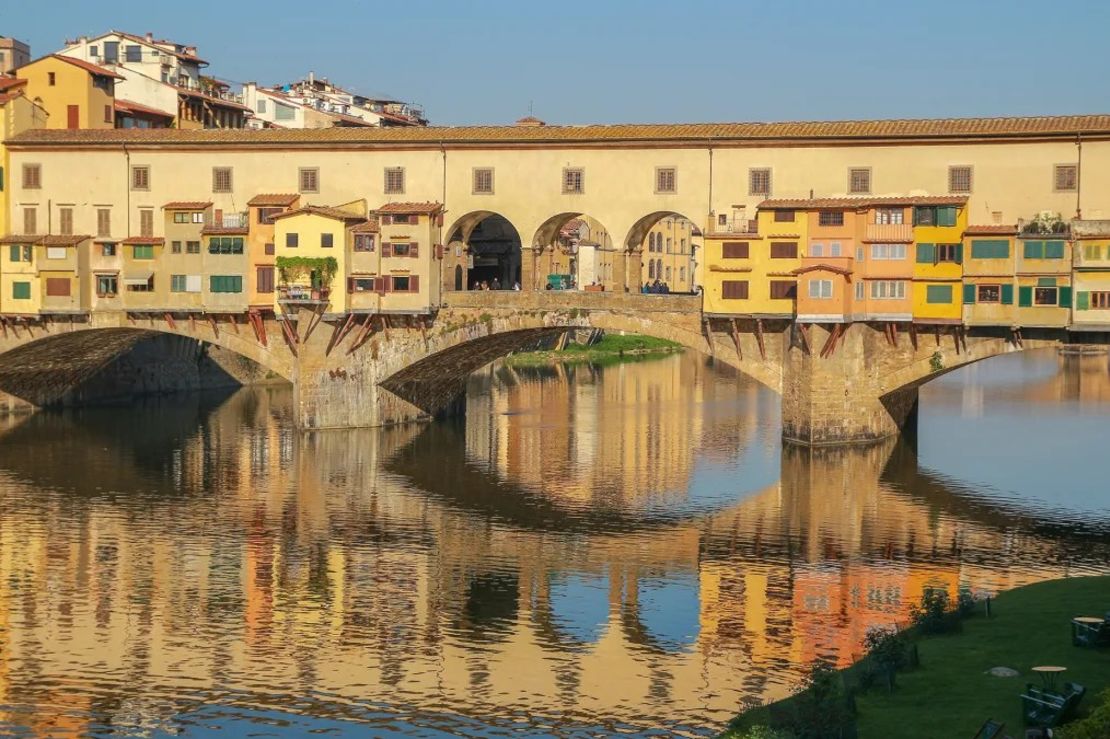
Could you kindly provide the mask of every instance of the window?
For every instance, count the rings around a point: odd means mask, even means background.
[[[70,278],[45,278],[45,294],[49,297],[71,297],[72,282]]]
[[[294,120],[296,116],[295,113],[295,109],[291,106],[279,103],[275,103],[274,110],[274,114],[275,120],[282,121]]]
[[[298,170],[299,192],[304,193],[319,193],[319,168],[301,168]]]
[[[139,244],[133,246],[132,258],[135,260],[150,260],[154,258],[154,249],[153,245],[145,245]]]
[[[953,301],[953,289],[952,285],[926,285],[926,302],[930,304],[951,304]]]
[[[73,211],[72,207],[59,207],[59,231],[61,235],[73,235]]]
[[[666,241],[666,253],[670,254],[673,253],[672,238],[667,236]]]
[[[257,112],[264,115],[267,111],[267,100],[264,98],[258,98],[256,104]]]
[[[111,217],[111,210],[108,208],[97,208],[97,236],[109,236],[111,231],[110,219]]]
[[[472,194],[493,194],[494,190],[494,170],[491,168],[474,168],[472,173],[473,177],[472,186]]]
[[[59,247],[51,246],[46,248],[46,259],[51,260],[65,260],[68,256],[66,247]]]
[[[186,292],[186,283],[187,285],[186,275],[171,275],[171,292],[177,293]]]
[[[403,194],[405,191],[405,172],[404,168],[398,167],[386,168],[384,171],[384,192],[387,194]]]
[[[1110,291],[1097,291],[1089,293],[1088,305],[1090,309],[1103,310],[1110,309]],[[1081,303],[1083,293],[1079,293],[1080,303],[1076,306],[1081,309],[1084,309]]]
[[[138,45],[127,45],[125,48],[125,62],[141,62],[142,58],[141,47]]]
[[[672,167],[656,168],[656,185],[655,192],[661,194],[672,193],[676,193],[676,169]]]
[[[718,215],[718,226],[727,226],[728,221],[727,214],[722,213]]]
[[[844,213],[841,211],[820,211],[818,219],[819,225],[824,226],[844,226]]]
[[[981,284],[976,287],[976,303],[1001,303],[1001,285],[991,285]]]
[[[176,224],[187,224],[191,222],[191,214],[187,212],[173,212],[173,222]]]
[[[354,252],[374,252],[375,236],[372,234],[355,234],[354,239]]]
[[[182,254],[182,241],[171,241],[171,253],[176,254]]]
[[[298,233],[294,232],[286,233],[286,242],[285,244],[286,248],[298,248],[299,244],[299,237]]]
[[[1083,256],[1084,260],[1101,260],[1101,245],[1097,244],[1085,244],[1083,247]]]
[[[883,225],[900,225],[904,223],[904,208],[879,208],[875,210],[875,223]]]
[[[275,244],[271,242],[267,242],[264,246],[264,254],[272,257],[275,253]]]
[[[1024,241],[1023,252],[1024,259],[1060,259],[1064,258],[1065,244],[1063,240],[1051,240],[1047,241],[1031,240]]]
[[[349,292],[373,292],[375,289],[375,278],[371,277],[354,277],[349,279]]]
[[[953,226],[956,224],[957,210],[956,206],[921,206],[914,209],[914,225],[931,226]]]
[[[154,288],[154,277],[152,274],[145,283],[130,284],[126,284],[126,288],[128,292],[153,292]]]
[[[855,284],[855,299],[859,301],[863,300],[865,296],[865,292],[864,290],[865,286],[862,280],[857,280]]]
[[[213,176],[212,181],[212,191],[215,193],[231,193],[233,184],[233,172],[231,167],[214,167],[212,171]]]
[[[905,299],[905,281],[899,280],[877,280],[870,283],[870,297],[873,299]]]
[[[149,166],[132,166],[131,171],[131,176],[132,190],[143,191],[149,190],[150,182],[150,170]]]
[[[31,282],[12,282],[12,298],[22,300],[31,299]]]
[[[722,283],[722,299],[747,299],[749,295],[749,282],[746,280],[724,280]]]
[[[1058,305],[1058,287],[1034,287],[1033,301],[1034,305],[1043,306],[1054,306]]]
[[[186,254],[200,254],[200,241],[186,241]]]
[[[48,86],[56,86],[56,72],[48,72]]]
[[[1058,192],[1075,192],[1078,188],[1078,166],[1074,164],[1059,164],[1054,166],[1054,190]]]
[[[798,251],[796,242],[772,242],[770,246],[770,257],[773,259],[797,259]]]
[[[813,257],[820,257],[824,256],[824,249],[823,244],[819,243],[811,243],[809,251],[809,255]]]
[[[795,281],[789,280],[772,280],[770,283],[770,299],[792,299],[796,298],[797,290],[797,285]]]
[[[749,258],[750,247],[748,242],[724,242],[722,246],[722,255],[724,259],[745,259]]]
[[[116,256],[116,243],[106,242],[101,244],[101,255],[105,257],[112,257]]]
[[[119,59],[119,42],[115,41],[106,41],[104,44],[104,63],[116,63]]]
[[[118,277],[115,275],[97,275],[96,282],[96,291],[98,297],[115,297],[118,293]]]
[[[387,223],[389,222],[397,224],[404,224],[415,223],[414,216],[407,214],[396,214],[391,216],[387,216]]]
[[[89,46],[89,51],[90,57],[94,58],[99,56],[98,46],[94,44]]]
[[[871,168],[849,168],[849,180],[848,191],[852,194],[869,194],[871,191]]]
[[[331,233],[321,233],[321,248],[332,248],[334,245],[334,235]]]
[[[686,278],[685,273],[687,268],[683,267],[679,267],[679,280],[680,282],[684,282]]]
[[[213,274],[210,278],[210,293],[242,293],[242,276],[238,275],[221,276]]]
[[[655,265],[654,260],[648,260],[648,279],[654,279],[656,275],[655,274]]]
[[[796,217],[795,211],[791,210],[776,210],[774,213],[774,222],[794,222]]]
[[[580,169],[565,168],[563,171],[563,187],[562,192],[565,194],[580,194],[584,192],[584,170]]]
[[[37,164],[23,164],[22,169],[22,183],[23,189],[41,189],[41,165]]]
[[[871,258],[874,260],[904,260],[906,257],[906,244],[900,243],[896,244],[871,244]]]
[[[832,281],[823,279],[814,279],[809,281],[808,286],[808,294],[810,298],[817,299],[826,299],[832,297]]]
[[[943,262],[954,263],[961,263],[962,244],[935,244],[935,258],[934,262],[938,264]]]
[[[9,261],[14,262],[32,262],[32,249],[30,245],[11,245],[9,251]]]
[[[771,168],[753,168],[749,170],[749,194],[755,196],[769,196],[771,193]]]
[[[23,222],[24,228],[23,230],[25,234],[35,234],[37,231],[37,208],[33,207],[25,207],[23,210]]]
[[[972,192],[972,167],[968,166],[950,166],[948,175],[949,189],[949,193],[960,194],[964,194]]]
[[[392,284],[392,292],[409,292],[411,288],[411,284],[412,278],[408,276],[391,276]]]
[[[274,277],[275,271],[273,266],[258,266],[256,273],[257,293],[274,293]]]
[[[414,243],[394,243],[387,245],[383,243],[383,256],[406,257],[415,257],[418,253],[418,246]]]
[[[672,279],[672,266],[666,266],[665,271],[665,281],[670,282]]]
[[[976,259],[1004,259],[1009,257],[1009,241],[1005,239],[996,239],[982,240],[978,239],[971,242],[971,258]]]
[[[283,212],[283,209],[279,207],[262,207],[258,209],[258,223],[263,224],[270,224],[274,223],[274,217]]]
[[[209,237],[208,254],[233,255],[240,255],[244,253],[244,237]]]
[[[146,237],[152,237],[154,232],[153,221],[154,214],[152,209],[142,209],[139,211],[140,219],[140,235]]]
[[[114,110],[112,105],[104,105],[104,122],[108,123],[112,123],[114,120]]]

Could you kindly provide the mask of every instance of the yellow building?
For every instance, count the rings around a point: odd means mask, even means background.
[[[1081,220],[1072,222],[1074,272],[1073,277],[1075,294],[1072,321],[1072,330],[1097,330],[1104,331],[1110,329],[1110,221],[1102,220],[1097,221]]]
[[[90,306],[88,294],[79,278],[88,268],[89,237],[82,235],[9,235],[0,240],[4,248],[0,270],[0,312],[13,315],[34,316],[46,314],[75,314],[87,311]]]
[[[9,209],[8,194],[10,190],[11,172],[8,154],[4,141],[28,129],[45,127],[47,117],[44,109],[34,103],[23,93],[27,81],[12,76],[0,75],[0,235],[11,233],[15,229],[9,228]]]
[[[1017,308],[1015,298],[1016,226],[1006,225],[972,225],[965,228],[963,242],[963,321],[967,326],[988,325],[1012,327],[1017,325]]]
[[[417,203],[389,203],[371,212],[379,221],[381,242],[379,275],[382,295],[380,312],[388,313],[427,314],[440,305],[443,257],[442,234],[443,206],[435,202]]]
[[[789,202],[765,201],[760,205],[756,220],[733,219],[723,226],[719,222],[705,238],[704,308],[707,313],[721,315],[745,314],[760,317],[792,317],[795,312],[797,279],[793,272],[801,266],[802,248],[807,236],[807,214],[797,211]]]
[[[164,238],[142,235],[126,237],[122,242],[121,264],[122,268],[122,307],[130,311],[150,311],[165,312],[170,306],[169,298],[171,275],[158,269],[165,246]]]
[[[268,193],[256,195],[248,201],[249,215],[249,230],[247,241],[249,265],[249,304],[252,309],[265,310],[272,310],[274,306],[276,242],[274,217],[298,205],[300,196],[296,194],[282,194]]]
[[[179,312],[203,312],[206,298],[204,294],[205,269],[203,251],[205,238],[203,234],[207,224],[212,222],[212,201],[173,201],[163,205],[165,242],[169,245],[164,249],[155,269],[168,281],[165,306]]]
[[[962,318],[963,235],[967,225],[967,198],[962,196],[945,196],[921,200],[913,209],[913,229],[915,261],[913,276],[913,316],[915,321],[959,324]]]
[[[274,295],[274,309],[280,313],[286,305],[301,305],[319,308],[325,313],[346,313],[349,309],[349,293],[341,288],[350,271],[348,242],[353,247],[352,227],[366,221],[366,203],[360,200],[335,207],[309,205],[273,215],[275,244],[275,262],[279,280]]]
[[[1053,218],[1047,226],[1028,225],[1018,237],[1016,263],[1018,302],[1018,325],[1026,327],[1064,327],[1070,322],[1072,301],[1071,273],[1072,267],[1072,250],[1068,223]]]
[[[49,116],[46,123],[47,128],[88,129],[110,129],[115,127],[115,82],[124,78],[107,68],[78,59],[59,55],[48,55],[28,63],[16,71],[16,76],[26,81],[25,94],[45,109]]]
[[[649,230],[642,247],[641,264],[641,284],[653,284],[656,280],[666,284],[670,292],[691,292],[694,284],[694,252],[701,243],[701,232],[695,224],[682,216],[672,215],[661,219]]]

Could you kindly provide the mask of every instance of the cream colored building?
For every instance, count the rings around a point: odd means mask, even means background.
[[[697,283],[695,276],[696,268],[695,256],[702,244],[701,231],[690,219],[679,216],[667,216],[652,226],[643,244],[641,252],[641,284],[648,284],[658,280],[668,286],[670,292],[690,292]]]

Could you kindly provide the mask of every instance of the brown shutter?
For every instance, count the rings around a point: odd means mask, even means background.
[[[374,278],[374,289],[379,295],[385,293],[385,278],[383,277],[379,276]]]
[[[383,292],[387,293],[392,292],[392,278],[388,276],[383,278],[384,284]]]
[[[46,278],[46,295],[50,296],[67,297],[71,295],[71,280],[68,278]]]
[[[418,258],[418,253],[419,251],[417,243],[409,243],[410,253],[410,257],[414,258]]]
[[[347,293],[354,293],[355,284],[355,280],[352,276],[347,279]]]
[[[392,244],[388,242],[383,242],[382,247],[382,257],[392,257]]]
[[[409,291],[414,293],[419,292],[419,276],[414,275],[409,277]]]
[[[442,260],[444,256],[444,246],[441,244],[435,244],[435,258],[438,260]]]
[[[392,224],[392,216],[387,214],[382,216],[382,225],[388,225]]]

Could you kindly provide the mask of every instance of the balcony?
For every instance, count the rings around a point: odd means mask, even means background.
[[[244,230],[249,228],[249,215],[246,211],[239,213],[222,213],[218,219],[215,214],[210,215],[206,217],[204,227],[206,231],[210,229],[233,229]]]
[[[277,289],[279,302],[286,303],[298,303],[302,304],[325,303],[329,302],[331,288],[319,288],[302,285],[279,285]]]
[[[868,224],[865,233],[865,241],[880,243],[909,243],[913,241],[913,224],[903,223],[905,224]]]
[[[723,223],[719,222],[714,223],[710,232],[717,234],[753,234],[758,232],[757,220],[749,219],[737,218],[739,219],[730,219]]]

